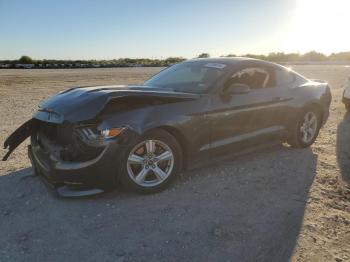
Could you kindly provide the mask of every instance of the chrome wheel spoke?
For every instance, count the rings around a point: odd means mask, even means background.
[[[167,175],[160,167],[156,166],[153,170],[154,174],[156,175],[157,179],[163,181],[167,176]]]
[[[310,125],[314,127],[316,126],[317,122],[317,120],[315,116],[313,116],[310,121]]]
[[[310,129],[307,130],[307,136],[309,141],[312,136],[312,132],[311,134]]]
[[[147,175],[149,171],[149,169],[143,168],[140,172],[135,178],[136,182],[140,183],[144,182]]]
[[[307,142],[308,140],[308,136],[307,131],[304,131],[303,134],[303,138],[304,142]]]
[[[129,156],[128,161],[129,163],[134,164],[143,164],[144,160],[144,158],[140,156],[133,154]]]
[[[170,151],[166,151],[164,152],[160,155],[156,157],[157,161],[162,161],[171,159],[173,156],[173,155]]]
[[[313,116],[313,114],[312,113],[308,113],[308,122],[310,122]]]
[[[308,112],[304,117],[304,121],[302,125],[300,126],[301,138],[302,139],[304,143],[309,143],[314,137],[316,133],[318,124],[317,121],[317,116],[312,112]]]
[[[146,149],[147,153],[154,153],[155,149],[155,142],[152,140],[148,140],[146,143]]]

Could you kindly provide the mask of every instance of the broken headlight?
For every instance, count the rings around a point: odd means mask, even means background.
[[[105,145],[114,138],[118,137],[125,129],[124,127],[118,128],[109,128],[101,130],[97,128],[91,127],[82,127],[76,129],[76,132],[81,140],[87,144],[93,146],[101,146]]]

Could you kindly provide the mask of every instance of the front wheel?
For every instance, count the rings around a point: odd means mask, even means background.
[[[165,131],[160,129],[158,130],[153,130],[147,134],[134,145],[130,147],[124,161],[120,179],[123,185],[127,188],[137,192],[146,193],[151,193],[159,191],[165,188],[175,177],[177,172],[181,171],[181,165],[182,159],[180,147],[175,138]]]
[[[298,148],[303,148],[308,147],[313,144],[317,137],[321,126],[321,119],[319,111],[314,108],[309,108],[304,111],[295,127],[291,132],[288,142],[291,146]]]

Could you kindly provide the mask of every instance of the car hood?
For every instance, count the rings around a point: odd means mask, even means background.
[[[81,87],[72,88],[57,94],[44,101],[39,107],[38,111],[32,117],[47,122],[58,123],[62,123],[66,121],[71,122],[76,122],[89,120],[95,118],[104,108],[110,101],[118,103],[118,99],[125,97],[142,97],[149,98],[151,97],[161,99],[167,99],[172,98],[180,101],[197,99],[201,95],[190,93],[176,92],[169,90],[145,86],[133,86],[120,85],[116,86],[103,86]]]

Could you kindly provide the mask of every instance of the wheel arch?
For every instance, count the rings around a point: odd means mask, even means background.
[[[188,151],[187,140],[183,133],[178,129],[172,126],[160,126],[155,129],[159,129],[163,130],[167,132],[174,137],[179,144],[181,149],[182,157],[182,169],[186,169],[188,165]]]
[[[306,103],[302,109],[304,111],[309,108],[313,108],[317,110],[319,113],[321,123],[323,123],[324,113],[322,105],[316,101],[311,101],[307,103]]]

